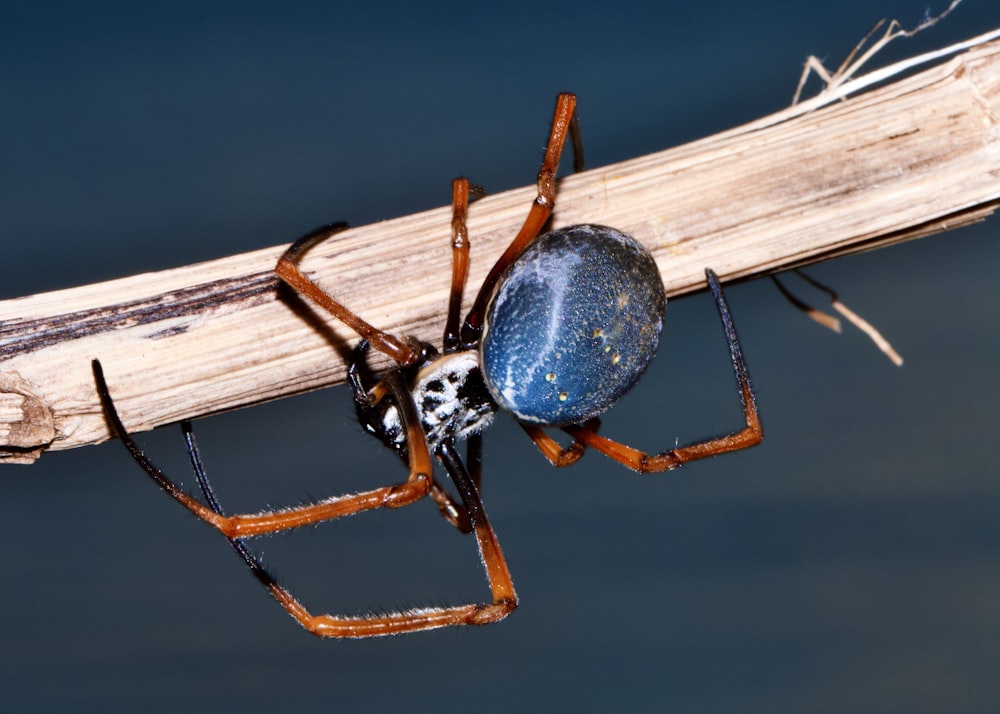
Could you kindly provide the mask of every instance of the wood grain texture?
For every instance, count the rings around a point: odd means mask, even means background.
[[[724,281],[745,279],[943,231],[986,217],[1000,201],[1000,41],[993,40],[913,76],[851,98],[851,82],[823,101],[814,100],[738,128],[676,148],[561,179],[553,227],[583,222],[611,224],[645,242],[659,263],[670,297],[704,288],[704,267],[712,267]],[[109,438],[94,388],[90,360],[100,358],[125,422],[132,431],[245,406],[343,382],[346,354],[355,338],[348,329],[321,316],[279,284],[272,271],[284,245],[200,264],[0,302],[0,459],[29,463],[46,449],[65,449]],[[302,267],[348,307],[381,328],[438,343],[443,329],[450,275],[450,207],[443,207],[339,233],[307,255]],[[529,187],[487,197],[473,204],[469,216],[472,256],[467,299],[521,224],[535,191]],[[538,166],[525,166],[525,177],[533,177]]]

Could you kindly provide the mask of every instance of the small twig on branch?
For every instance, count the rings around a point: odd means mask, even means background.
[[[968,51],[946,63],[859,96],[859,90],[929,60],[927,54],[849,81],[829,92],[742,127],[662,152],[563,178],[559,187],[554,227],[589,221],[612,225],[644,241],[659,262],[669,295],[675,296],[703,288],[705,267],[711,267],[725,280],[754,277],[932,234],[983,219],[1000,204],[1000,43],[997,31],[949,49]],[[74,447],[109,439],[90,370],[91,358],[100,358],[128,427],[136,431],[341,383],[345,373],[344,356],[355,336],[342,326],[317,315],[279,285],[272,271],[284,245],[196,265],[0,302],[0,452],[10,461],[29,462],[44,450]],[[436,342],[443,327],[450,275],[450,209],[441,208],[342,232],[310,253],[302,267],[354,311],[382,329]],[[469,230],[474,250],[469,285],[477,285],[524,218],[535,188],[525,188],[483,198],[469,209]]]
[[[905,30],[897,20],[890,20],[882,36],[864,51],[865,46],[882,26],[886,24],[886,19],[880,20],[847,56],[835,72],[831,75],[818,57],[812,55],[807,58],[792,101],[792,106],[798,103],[805,85],[811,73],[817,74],[824,82],[825,86],[822,93],[831,93],[855,75],[872,57],[893,40],[900,37],[911,37],[922,31],[931,27],[951,13],[962,0],[952,0],[948,7],[936,16],[927,15],[924,20],[911,30]]]

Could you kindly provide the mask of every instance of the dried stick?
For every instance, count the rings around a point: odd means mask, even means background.
[[[704,268],[710,266],[725,280],[754,277],[935,233],[983,219],[1000,204],[1000,40],[1000,30],[949,49],[968,50],[945,63],[859,96],[858,91],[932,57],[927,54],[843,83],[817,97],[747,125],[673,149],[564,178],[559,186],[554,226],[586,222],[608,223],[645,242],[659,262],[670,296],[704,288]],[[344,357],[355,336],[343,325],[327,322],[279,285],[272,271],[284,245],[186,267],[0,302],[0,453],[9,461],[31,462],[42,450],[70,448],[109,439],[90,370],[91,358],[100,357],[128,429],[136,431],[341,383],[345,372]],[[370,322],[386,330],[437,342],[442,331],[450,278],[450,210],[442,208],[341,232],[312,251],[302,265],[318,282]],[[478,285],[525,215],[535,189],[523,188],[485,198],[470,206],[468,222],[473,251],[468,284]]]

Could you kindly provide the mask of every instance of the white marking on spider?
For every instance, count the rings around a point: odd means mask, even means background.
[[[481,376],[477,350],[465,350],[436,358],[420,369],[410,390],[427,439],[429,449],[433,452],[443,442],[449,440],[459,441],[482,431],[491,423],[498,408],[490,397]],[[403,446],[406,440],[396,406],[391,406],[384,412],[383,423],[385,431],[398,446]]]

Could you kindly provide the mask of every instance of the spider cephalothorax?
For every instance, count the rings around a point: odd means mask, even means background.
[[[402,370],[431,452],[435,453],[444,441],[463,441],[483,431],[492,421],[498,408],[484,383],[477,350],[465,349],[442,355],[425,344],[426,360]],[[397,406],[380,387],[381,383],[370,384],[371,375],[367,373],[365,357],[370,345],[363,340],[355,350],[347,379],[352,387],[359,421],[363,428],[406,459],[406,432]]]

